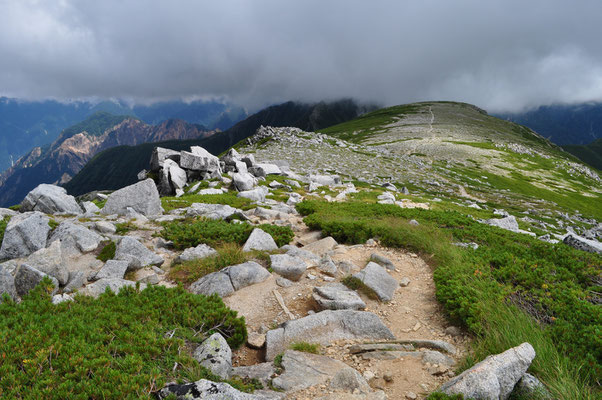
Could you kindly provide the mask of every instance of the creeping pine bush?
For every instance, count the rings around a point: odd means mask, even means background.
[[[203,296],[190,294],[181,288],[149,287],[142,291],[132,288],[124,288],[117,294],[108,291],[97,298],[77,296],[74,301],[53,305],[49,294],[51,283],[47,278],[17,304],[5,298],[0,307],[0,399],[151,399],[153,391],[159,390],[169,381],[194,381],[202,378],[217,379],[189,356],[190,343],[198,343],[216,330],[224,335],[231,347],[236,348],[245,342],[247,334],[244,319],[226,307],[218,296]]]
[[[101,250],[97,257],[98,260],[105,262],[114,258],[115,256],[116,250],[116,246],[115,242],[111,241],[110,241],[104,245]]]
[[[508,336],[510,331],[523,332],[503,345],[519,345],[520,340],[545,342],[535,335],[542,331],[547,341],[553,343],[555,354],[542,369],[555,370],[559,358],[567,357],[573,360],[573,370],[591,384],[602,374],[602,310],[596,303],[596,293],[600,293],[599,279],[602,257],[574,249],[561,243],[551,244],[520,234],[481,224],[458,212],[410,209],[403,209],[393,205],[369,204],[361,202],[329,203],[314,200],[298,203],[297,208],[310,228],[322,230],[323,235],[330,235],[340,242],[361,243],[372,237],[378,237],[385,246],[405,248],[420,253],[436,267],[434,277],[437,288],[437,297],[445,306],[450,315],[484,338],[492,335],[487,330],[504,325]],[[526,312],[531,318],[527,318],[537,329],[525,329],[525,319],[514,323],[506,318],[503,309],[512,307]],[[452,245],[455,241],[479,243],[478,250],[462,249]],[[407,223],[411,218],[421,222],[418,227]],[[498,347],[499,352],[507,349]]]
[[[222,220],[200,219],[193,220],[168,222],[163,224],[163,228],[161,235],[164,239],[173,241],[175,248],[180,249],[184,249],[197,246],[199,244],[204,243],[211,246],[215,246],[227,243],[244,244],[255,227],[247,223],[231,223]],[[289,243],[295,235],[290,228],[267,224],[256,226],[271,235],[279,247]]]

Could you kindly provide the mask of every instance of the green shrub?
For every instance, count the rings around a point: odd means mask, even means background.
[[[116,246],[115,242],[111,241],[107,243],[106,243],[99,253],[97,257],[96,258],[101,261],[105,262],[114,258],[116,250]]]
[[[297,343],[292,343],[289,347],[290,349],[298,351],[303,352],[314,354],[318,354],[320,349],[320,345],[318,344],[309,343],[305,342],[295,342]]]
[[[555,245],[543,242],[528,236],[481,224],[458,212],[430,210],[403,209],[393,205],[367,204],[358,202],[330,203],[319,201],[304,201],[297,205],[298,212],[306,216],[304,221],[310,228],[322,230],[323,234],[333,236],[338,242],[361,243],[371,237],[379,237],[384,245],[403,248],[419,253],[436,268],[434,274],[437,297],[452,317],[465,325],[480,337],[479,343],[494,342],[503,344],[494,349],[491,345],[487,352],[501,352],[524,341],[532,342],[538,352],[550,353],[539,365],[538,370],[547,372],[544,383],[563,382],[565,387],[578,388],[573,398],[588,398],[589,391],[602,370],[602,313],[599,306],[595,305],[595,294],[600,292],[599,280],[602,257],[576,250],[561,243]],[[475,242],[480,245],[477,250],[458,248],[452,242]],[[509,311],[525,316],[521,321],[501,317]],[[503,328],[508,340],[492,339]],[[411,218],[421,222],[418,227],[407,223]],[[512,330],[525,333],[519,337],[509,335]],[[554,393],[560,396],[562,392],[559,386]],[[547,341],[538,340],[541,334]]]
[[[428,400],[464,400],[463,394],[449,395],[439,392],[435,392],[435,393],[430,394],[427,399]]]
[[[99,208],[102,209],[105,205],[107,200],[103,200],[95,199],[91,201]]]
[[[10,221],[10,217],[7,217],[1,220],[0,221],[0,244],[2,243],[5,231],[9,221]]]
[[[120,398],[125,399],[152,398],[151,392],[163,387],[169,381],[194,381],[202,378],[217,379],[197,363],[190,355],[191,344],[198,343],[218,328],[235,349],[245,342],[247,334],[243,318],[237,318],[236,312],[227,308],[218,296],[202,296],[190,294],[182,288],[167,288],[160,286],[151,286],[142,291],[132,288],[122,289],[119,294],[105,293],[96,299],[77,295],[74,301],[53,305],[48,290],[49,280],[45,280],[18,304],[8,300],[0,305],[0,356],[3,360],[0,364],[0,398],[47,399],[97,399]]]
[[[135,224],[130,221],[126,221],[128,222],[121,223],[117,223],[115,224],[116,232],[114,232],[118,235],[125,235],[127,232],[140,229],[135,225]]]
[[[168,222],[163,224],[163,228],[161,235],[164,239],[173,241],[175,248],[180,250],[196,246],[202,243],[212,246],[218,246],[222,244],[231,243],[243,245],[248,238],[255,226],[246,223],[232,223],[222,220],[196,219],[194,220]],[[295,235],[290,228],[267,224],[258,225],[258,227],[271,235],[279,247],[289,243]]]
[[[13,205],[8,208],[11,210],[16,211],[20,211],[21,207],[21,204],[15,204],[17,205]]]
[[[51,218],[48,223],[48,224],[51,229],[52,230],[56,229],[60,224],[60,223],[56,221],[57,220]]]

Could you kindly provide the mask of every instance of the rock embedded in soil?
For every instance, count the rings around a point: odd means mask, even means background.
[[[223,379],[230,379],[232,372],[232,352],[226,341],[220,333],[215,333],[200,344],[193,354],[193,358],[198,361],[200,365],[205,367],[213,373]]]
[[[379,265],[373,262],[369,262],[366,267],[352,276],[363,282],[368,287],[373,290],[381,301],[392,301],[395,291],[399,285],[397,281],[385,271],[386,270]]]
[[[270,251],[278,249],[278,247],[271,235],[267,233],[259,228],[255,228],[245,243],[242,250],[246,252],[254,250],[266,251]]]

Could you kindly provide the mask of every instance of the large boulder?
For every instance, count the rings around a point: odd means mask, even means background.
[[[198,246],[190,248],[185,249],[182,253],[177,259],[179,262],[183,262],[195,260],[217,255],[218,253],[216,250],[205,244],[199,244]]]
[[[301,341],[326,345],[336,340],[349,339],[391,340],[395,339],[393,334],[377,315],[369,312],[346,310],[340,310],[336,311],[326,310],[300,319],[288,321],[278,328],[268,331],[266,337],[266,360],[273,360],[275,356],[287,349],[290,344]]]
[[[181,168],[175,161],[168,159],[164,161],[164,165],[160,177],[159,192],[163,195],[170,195],[174,193],[180,193],[186,185],[187,181],[187,175],[185,170]]]
[[[190,152],[182,151],[180,154],[180,166],[185,169],[195,171],[211,172],[216,171],[220,171],[220,166],[219,159],[201,147],[197,146],[192,146]]]
[[[45,184],[40,184],[27,195],[21,204],[21,211],[37,211],[48,214],[73,214],[77,215],[82,213],[82,209],[75,200],[73,196],[68,195],[66,189],[55,185]]]
[[[519,226],[517,221],[514,216],[509,216],[499,219],[490,219],[482,221],[484,223],[488,225],[495,226],[507,230],[514,232],[519,232]]]
[[[250,235],[243,247],[243,251],[262,250],[269,251],[278,249],[278,247],[271,235],[267,233],[259,228],[255,228]]]
[[[502,400],[508,399],[516,384],[523,376],[529,367],[536,354],[532,346],[528,343],[524,343],[500,354],[489,356],[487,358],[441,386],[439,390],[442,392],[450,395],[455,394],[462,394],[465,398],[495,400],[501,399]]]
[[[285,254],[277,254],[273,255],[270,255],[271,267],[275,273],[283,277],[292,281],[298,281],[303,275],[307,268],[307,264],[302,258]]]
[[[222,297],[227,296],[235,291],[247,286],[265,281],[271,274],[261,265],[252,261],[244,263],[227,267],[219,271],[207,275],[201,278],[190,286],[190,292],[197,294],[210,295],[215,293]]]
[[[245,218],[242,210],[232,207],[228,205],[216,204],[194,203],[186,209],[186,217],[202,217],[210,219],[219,219],[228,220],[234,217],[238,217]]]
[[[273,379],[272,383],[275,388],[289,392],[297,391],[310,387],[326,383],[341,371],[347,369],[352,369],[344,363],[326,356],[301,352],[292,350],[287,350],[282,357],[282,365],[284,372],[279,376]]]
[[[588,252],[594,253],[598,253],[602,254],[602,242],[595,240],[587,239],[573,234],[569,234],[564,238],[563,242],[568,245],[576,249]]]
[[[161,215],[163,211],[158,191],[154,182],[151,178],[118,190],[109,195],[106,203],[101,212],[106,215],[116,214],[125,215],[128,211],[128,207],[145,216],[154,216]]]
[[[51,243],[49,247],[38,250],[28,257],[25,263],[32,267],[53,277],[56,278],[61,285],[67,285],[69,278],[69,272],[62,258],[61,242],[58,240]]]
[[[128,270],[137,270],[147,266],[160,266],[165,261],[162,257],[154,253],[133,237],[127,236],[123,236],[120,240],[116,248],[115,257],[116,260],[122,260],[128,262]]]
[[[269,193],[269,191],[265,186],[262,186],[249,190],[242,191],[237,194],[237,197],[241,197],[249,199],[255,202],[264,202],[266,198],[266,197]]]
[[[339,283],[332,283],[325,286],[319,287],[314,287],[313,291],[314,291],[313,297],[314,299],[321,309],[340,310],[344,309],[359,310],[365,310],[366,304],[356,292]]]
[[[281,175],[282,173],[281,169],[277,165],[273,164],[261,163],[249,168],[249,172],[253,174],[254,176],[259,177],[265,177],[268,175]]]
[[[26,264],[23,264],[17,269],[14,281],[17,294],[22,297],[28,293],[33,289],[46,277],[50,278],[54,286],[54,288],[51,294],[54,295],[58,291],[59,285],[58,281],[54,278]]]
[[[1,267],[0,268],[0,303],[2,303],[2,299],[5,293],[14,301],[18,300],[18,296],[15,284],[14,278],[8,271]]]
[[[6,228],[0,251],[0,260],[25,257],[46,246],[48,235],[51,229],[49,225],[49,218],[43,214],[38,212],[22,214],[12,217]]]
[[[93,280],[110,279],[114,278],[123,279],[128,268],[128,261],[112,260],[108,260],[98,272],[94,275]]]
[[[200,344],[193,354],[193,358],[198,361],[200,365],[205,367],[213,373],[223,379],[230,379],[232,372],[232,352],[227,342],[220,333],[215,333]]]
[[[322,256],[332,250],[333,250],[336,245],[337,247],[337,243],[335,239],[329,236],[329,237],[324,238],[311,243],[303,247],[303,250],[311,252],[321,257]]]
[[[156,147],[153,151],[150,164],[151,166],[151,171],[155,172],[160,170],[164,165],[165,160],[172,160],[179,163],[180,157],[180,152],[173,150],[160,147]]]
[[[359,272],[353,275],[353,277],[358,279],[364,283],[368,287],[374,291],[381,301],[392,301],[395,291],[399,285],[397,281],[390,275],[386,271],[383,267],[373,262],[369,262],[365,268]]]
[[[95,232],[90,230],[85,227],[69,221],[64,221],[53,231],[49,239],[49,243],[60,241],[62,252],[67,255],[76,255],[89,252],[96,250],[103,239],[104,238]]]
[[[273,398],[258,394],[251,394],[242,392],[223,382],[216,382],[202,379],[193,383],[181,384],[171,384],[160,390],[157,394],[158,399],[162,400],[175,397],[176,400],[265,400]]]
[[[234,186],[236,190],[241,191],[247,191],[252,189],[256,185],[257,181],[250,173],[242,172],[240,173],[234,173],[232,176]]]

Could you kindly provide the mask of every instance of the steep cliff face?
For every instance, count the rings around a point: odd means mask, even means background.
[[[137,119],[129,117],[107,119],[104,115],[92,117],[80,124],[82,131],[74,134],[70,128],[65,130],[62,135],[46,149],[37,147],[16,162],[14,166],[0,175],[0,206],[8,206],[20,202],[24,195],[40,183],[46,183],[65,184],[84,167],[87,162],[99,152],[113,147],[126,145],[133,146],[143,143],[167,140],[178,140],[204,138],[212,135],[215,131],[209,131],[201,125],[187,123],[180,120],[168,120],[156,125],[149,125]],[[104,126],[99,130],[98,125],[110,121],[109,126]],[[94,130],[85,128],[94,126]]]

